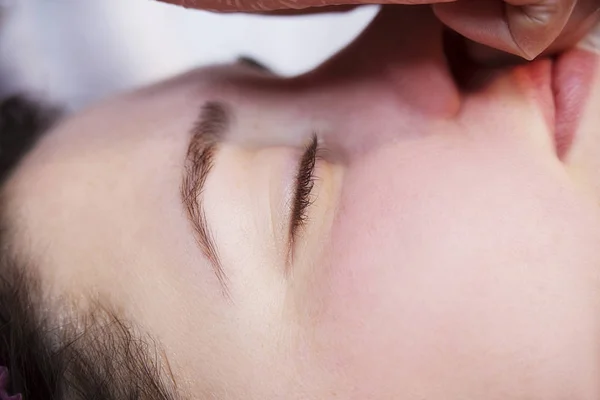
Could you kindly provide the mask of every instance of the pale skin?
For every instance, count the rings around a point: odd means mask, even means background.
[[[573,113],[574,138],[559,158],[553,134],[556,109],[543,98],[546,62],[502,70],[475,92],[458,91],[443,59],[440,24],[428,8],[413,7],[400,13],[388,8],[360,39],[310,75],[286,80],[240,65],[206,68],[104,103],[70,119],[48,134],[20,167],[5,189],[17,247],[39,267],[46,293],[57,301],[72,299],[83,309],[88,299],[104,300],[158,340],[180,386],[197,398],[277,400],[284,399],[597,400],[600,396],[600,136],[600,75],[596,53],[586,47],[568,53],[589,72],[580,76],[587,90]],[[227,295],[198,243],[179,194],[190,130],[202,104],[217,100],[229,106],[235,118],[217,154],[203,194],[206,216],[227,277]],[[326,151],[316,167],[316,180],[307,221],[294,242],[294,258],[288,263],[289,194],[299,157],[315,132]],[[397,38],[422,36],[420,43]]]

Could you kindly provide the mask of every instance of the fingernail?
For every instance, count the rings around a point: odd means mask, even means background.
[[[518,47],[522,57],[528,60],[533,60],[538,56],[552,44],[560,34],[564,28],[572,11],[572,7],[565,7],[562,0],[547,0],[536,4],[524,6],[517,6],[507,5],[506,12],[510,31],[514,41]]]
[[[522,57],[486,46],[472,41],[467,41],[466,44],[467,53],[470,58],[478,64],[489,67],[501,67],[519,64],[526,62]]]
[[[536,58],[549,44],[536,38],[535,29],[540,29],[540,27],[532,25],[530,16],[524,13],[522,7],[516,7],[508,5],[507,12],[509,27],[512,37],[519,51],[520,56],[530,61]]]
[[[532,61],[533,60],[537,57],[544,51],[546,47],[537,45],[519,44],[517,41],[517,46],[518,46],[521,54],[520,54],[522,58],[528,61]]]

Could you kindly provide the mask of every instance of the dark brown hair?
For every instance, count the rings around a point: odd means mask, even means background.
[[[0,195],[0,366],[8,367],[10,374],[8,394],[22,393],[24,400],[172,400],[179,399],[173,379],[161,366],[160,346],[105,306],[98,304],[86,311],[59,310],[44,299],[41,284],[36,273],[40,266],[30,265],[26,255],[16,251],[10,238],[11,227],[7,225]],[[0,192],[6,180],[38,139],[57,119],[59,114],[54,110],[22,97],[12,97],[0,102]]]

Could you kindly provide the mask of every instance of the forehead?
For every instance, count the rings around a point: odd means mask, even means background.
[[[188,133],[202,102],[202,71],[195,74],[108,101],[82,113],[66,119],[47,134],[27,156],[5,188],[9,195],[9,216],[17,230],[18,242],[25,247],[23,251],[44,265],[60,280],[62,272],[68,277],[70,264],[77,263],[86,264],[90,282],[100,278],[94,271],[110,265],[122,265],[133,261],[132,246],[135,238],[147,241],[149,246],[158,239],[153,233],[165,232],[158,225],[180,220],[165,212],[174,208],[169,206],[177,197]],[[147,219],[147,213],[155,213],[156,220]],[[116,239],[107,242],[107,236]],[[154,220],[156,226],[148,225]]]

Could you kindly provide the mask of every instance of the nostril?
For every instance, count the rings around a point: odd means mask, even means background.
[[[444,52],[449,69],[458,87],[463,91],[475,91],[481,87],[485,83],[477,73],[477,65],[471,57],[469,56],[465,38],[450,29],[445,29],[443,35],[443,40]]]

